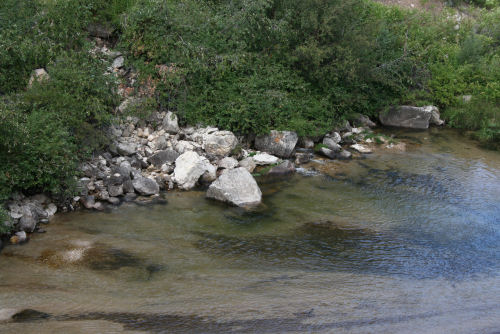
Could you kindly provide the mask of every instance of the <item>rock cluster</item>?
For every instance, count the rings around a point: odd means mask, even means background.
[[[101,210],[108,205],[116,205],[124,201],[134,200],[138,196],[157,196],[163,190],[179,189],[188,190],[200,185],[208,186],[207,197],[244,207],[260,203],[262,194],[257,183],[251,173],[255,170],[262,174],[262,168],[270,175],[285,175],[295,172],[295,166],[309,162],[318,153],[330,159],[350,159],[353,154],[364,154],[372,152],[369,146],[374,140],[366,138],[374,135],[369,128],[375,125],[368,117],[361,115],[354,121],[359,127],[352,127],[349,122],[323,136],[311,138],[299,137],[295,132],[274,130],[267,134],[256,137],[253,144],[251,139],[238,137],[230,131],[226,131],[213,127],[180,127],[177,115],[171,111],[154,113],[149,119],[143,120],[133,117],[119,118],[109,129],[109,137],[113,140],[107,151],[102,152],[80,166],[82,177],[77,180],[79,194],[70,202],[59,204],[60,209],[72,210],[78,207]],[[46,222],[59,209],[45,194],[26,197],[17,194],[6,205],[16,234],[12,236],[12,242],[26,241],[26,232],[30,233],[36,230],[40,222]],[[427,128],[429,123],[442,124],[436,107],[401,107],[381,116],[382,124]],[[124,67],[124,57],[118,52],[109,50],[105,46],[97,48],[95,52],[106,55],[111,64],[107,72],[124,77],[128,71]],[[131,97],[127,93],[135,80],[129,75],[126,80],[129,87],[121,88],[119,92],[125,100],[116,108],[119,115],[130,109],[142,105],[142,96]],[[33,75],[33,80],[45,80],[49,78],[45,71],[40,70]],[[101,34],[97,26],[94,33]]]

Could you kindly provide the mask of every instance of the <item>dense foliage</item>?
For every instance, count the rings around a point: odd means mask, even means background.
[[[0,8],[0,95],[0,125],[0,200],[7,197],[14,191],[21,190],[30,192],[45,191],[64,197],[70,191],[77,169],[78,162],[106,141],[102,129],[109,120],[117,99],[113,91],[114,83],[111,76],[105,76],[105,64],[94,58],[88,51],[90,46],[87,40],[85,30],[92,17],[92,7],[86,1],[55,1],[42,4],[32,1],[5,0]],[[45,68],[50,76],[50,80],[35,82],[30,89],[26,89],[31,71],[36,68]]]
[[[478,131],[478,136],[486,142],[498,143],[499,83],[500,68],[498,64],[500,10],[486,11],[473,11],[470,17],[461,18],[457,29],[457,18],[448,13],[434,14],[402,10],[362,0],[310,1],[289,0],[175,1],[138,0],[123,20],[121,46],[130,52],[129,60],[147,79],[156,82],[156,94],[158,105],[163,108],[177,110],[188,123],[204,122],[241,132],[264,132],[272,128],[291,128],[302,134],[324,132],[340,119],[358,113],[373,115],[390,104],[436,104],[441,108],[452,126]],[[470,103],[463,103],[463,95],[472,95]]]
[[[468,7],[468,14],[457,18],[455,9],[438,14],[409,11],[364,0],[3,0],[0,5],[0,174],[0,200],[16,190],[47,191],[64,196],[74,179],[77,162],[106,142],[103,131],[117,103],[112,76],[103,76],[106,65],[93,57],[89,51],[92,45],[87,32],[89,25],[96,22],[115,29],[111,40],[127,54],[126,66],[133,66],[141,73],[137,85],[147,85],[158,110],[175,110],[187,124],[207,123],[242,133],[262,133],[272,128],[296,130],[301,135],[323,133],[339,121],[361,112],[375,117],[379,111],[392,104],[437,104],[451,126],[473,131],[485,143],[497,147],[500,140],[500,9],[496,0],[467,1],[486,8]],[[30,75],[35,68],[45,68],[51,79],[26,89]]]

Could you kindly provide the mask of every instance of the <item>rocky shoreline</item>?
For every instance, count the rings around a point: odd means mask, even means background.
[[[82,177],[77,180],[78,195],[72,198],[69,202],[59,203],[45,194],[39,194],[27,197],[21,194],[13,194],[6,207],[11,219],[9,223],[15,232],[10,238],[10,244],[27,242],[29,233],[45,231],[40,225],[46,223],[58,211],[71,211],[79,209],[103,210],[110,205],[118,205],[124,201],[133,201],[139,196],[158,197],[160,192],[176,189],[189,190],[199,185],[208,187],[206,197],[242,207],[254,206],[261,202],[262,194],[253,175],[283,175],[295,172],[295,167],[309,162],[316,153],[330,159],[350,160],[354,155],[370,154],[374,146],[381,145],[390,148],[397,145],[391,138],[374,134],[371,129],[377,125],[364,115],[359,115],[352,125],[348,122],[323,136],[315,137],[299,137],[295,132],[274,130],[265,135],[237,137],[233,132],[211,127],[180,127],[175,112],[156,112],[147,120],[140,120],[135,117],[122,118],[109,128],[109,135],[112,140],[107,151],[102,152],[80,166]],[[431,124],[442,125],[437,107],[408,107],[404,106],[381,113],[380,120],[383,125],[399,126],[413,128],[426,128]],[[123,76],[123,56],[114,52],[110,72]],[[127,97],[117,109],[122,114],[137,98]],[[43,80],[49,80],[49,75],[43,70]],[[104,54],[107,49],[103,47],[100,52]]]

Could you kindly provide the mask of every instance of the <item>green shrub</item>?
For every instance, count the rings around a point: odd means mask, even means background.
[[[22,93],[6,97],[0,103],[0,158],[2,162],[0,169],[0,199],[5,198],[13,192],[19,190],[31,192],[39,192],[44,191],[64,197],[71,192],[79,161],[93,151],[107,142],[103,130],[110,119],[113,108],[116,103],[116,97],[113,91],[114,83],[110,76],[104,76],[105,65],[93,58],[87,53],[77,53],[69,52],[47,66],[50,80],[34,84],[32,88]]]

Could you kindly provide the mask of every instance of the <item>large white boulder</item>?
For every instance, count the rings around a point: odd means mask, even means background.
[[[226,170],[220,175],[218,179],[211,184],[206,195],[207,197],[226,202],[239,206],[251,206],[261,203],[262,195],[261,191],[252,175],[243,167],[227,170]]]
[[[213,172],[214,168],[206,158],[199,155],[193,151],[187,151],[181,155],[176,159],[173,179],[178,185],[180,189],[188,190],[194,187],[201,176],[207,172],[210,174]]]

